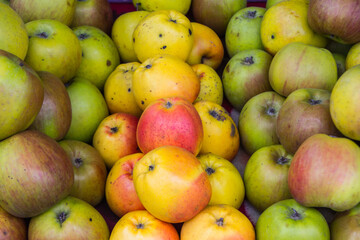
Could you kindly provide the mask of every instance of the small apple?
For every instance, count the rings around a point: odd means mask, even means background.
[[[356,206],[348,210],[343,212],[339,212],[335,214],[335,218],[333,220],[330,224],[331,239],[334,240],[344,240],[342,239],[350,240],[354,240],[359,239],[360,235],[360,228],[359,224],[360,212],[360,204],[357,204]]]
[[[25,219],[23,218],[16,217],[8,213],[3,209],[0,206],[0,239],[5,240],[26,240],[27,238],[27,223]]]
[[[182,14],[186,15],[190,8],[191,4],[191,0],[174,0],[170,1],[164,0],[132,0],[133,4],[137,9],[138,10],[145,10],[151,12],[159,10],[175,10],[182,13]]]
[[[360,64],[360,41],[359,43],[353,44],[346,55],[346,59],[345,64],[346,70],[347,70],[355,66]]]

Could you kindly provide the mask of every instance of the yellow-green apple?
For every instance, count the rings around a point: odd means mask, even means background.
[[[29,1],[25,0],[10,0],[10,6],[18,13],[25,23],[35,20],[44,19],[50,19],[59,21],[66,25],[70,25],[73,19],[75,11],[76,0],[55,0],[51,1],[41,0],[33,0]]]
[[[262,212],[271,205],[282,200],[292,198],[289,189],[287,181],[288,177],[288,170],[293,156],[287,152],[282,145],[271,145],[260,148],[251,155],[245,167],[244,176],[245,191],[247,200],[260,212]]]
[[[277,3],[282,1],[284,0],[267,0],[266,3],[266,9],[268,9]]]
[[[122,14],[116,18],[113,24],[111,32],[111,37],[115,44],[119,52],[120,58],[123,63],[134,62],[138,62],[138,59],[135,53],[133,45],[133,33],[135,28],[138,24],[140,20],[150,13],[147,11],[133,11],[127,12]]]
[[[23,60],[27,53],[29,42],[28,35],[23,21],[19,15],[7,4],[3,3],[0,3],[0,13],[1,11],[0,19],[0,49],[4,50],[13,54]]]
[[[151,12],[159,10],[175,10],[185,15],[187,14],[191,6],[191,0],[174,0],[170,1],[164,0],[132,0],[133,4],[137,9],[138,10],[145,10]]]
[[[352,139],[359,141],[360,139],[360,115],[359,117],[360,108],[359,104],[357,104],[360,99],[360,92],[356,90],[358,90],[360,86],[360,79],[357,77],[360,72],[360,66],[354,66],[348,70],[338,79],[332,92],[330,98],[330,111],[331,117],[335,125],[343,135]]]
[[[338,78],[340,78],[342,74],[346,71],[346,55],[339,53],[332,53],[333,56],[336,62],[337,66],[337,74]]]
[[[199,101],[206,100],[211,101],[220,105],[222,105],[223,101],[223,84],[221,79],[217,72],[211,67],[209,65],[203,64],[199,63],[201,64],[198,64],[192,65],[192,68],[198,77],[200,81],[200,90],[198,95],[194,102],[194,103]]]
[[[25,219],[23,218],[16,217],[10,214],[0,207],[0,239],[5,240],[26,240],[27,238],[27,223]]]
[[[250,49],[241,51],[234,55],[227,63],[223,72],[222,77],[224,92],[227,99],[236,110],[240,111],[249,99],[260,93],[273,90],[270,85],[268,76],[270,65],[272,61],[272,56],[263,50],[259,49]]]
[[[204,134],[202,146],[200,152],[202,154],[208,153],[212,153],[231,161],[235,157],[238,152],[240,144],[239,134],[238,129],[236,125],[231,117],[224,107],[216,103],[209,101],[204,100],[194,103],[194,106],[198,112],[200,116],[202,122]]]
[[[143,153],[146,153],[161,146],[168,145],[181,147],[196,155],[200,152],[204,135],[202,122],[199,114],[191,102],[179,97],[171,97],[169,98],[163,98],[156,100],[146,107],[139,119],[139,120],[136,130],[136,138],[138,146]]]
[[[135,99],[139,107],[143,110],[153,101],[161,98],[170,97],[181,97],[192,103],[196,100],[200,90],[200,80],[189,64],[177,57],[169,55],[158,55],[148,59],[139,66],[135,71],[133,75],[132,86]]]
[[[6,51],[0,49],[0,83],[1,87],[0,104],[0,141],[10,136],[26,129],[31,125],[39,112],[43,103],[44,95],[44,89],[43,82],[35,71],[27,64],[18,57]]]
[[[72,27],[85,26],[92,26],[100,29],[110,36],[113,22],[113,11],[111,7],[110,2],[106,0],[77,0],[76,3],[74,16],[70,26]]]
[[[72,118],[69,130],[63,139],[78,140],[87,143],[91,143],[94,134],[98,126],[103,119],[108,116],[108,109],[104,98],[102,94],[98,88],[93,84],[85,79],[79,78],[74,78],[67,87],[67,91],[69,95],[71,103],[72,109]]]
[[[225,35],[226,29],[229,21],[234,14],[241,9],[245,8],[247,4],[247,0],[225,0],[221,1],[215,0],[192,0],[192,5],[191,5],[193,17],[196,22],[203,24],[209,27],[215,31],[221,39]]]
[[[353,44],[346,55],[346,59],[345,64],[346,69],[348,69],[352,68],[352,67],[360,64],[360,41],[359,43]]]
[[[255,233],[254,228],[252,224],[246,216],[237,209],[229,205],[223,204],[217,204],[219,205],[208,206],[193,218],[190,220],[183,223],[180,234],[181,240],[217,240],[234,239],[251,240],[255,240]]]
[[[298,203],[293,199],[286,199],[273,204],[264,211],[260,216],[257,222],[256,227],[257,240],[286,240],[290,239],[297,240],[301,240],[305,239],[310,240],[330,240],[330,232],[329,227],[324,217],[317,209],[306,207]]]
[[[360,204],[357,204],[356,206],[346,211],[337,213],[336,212],[335,217],[333,220],[330,224],[330,228],[331,238],[333,240],[344,240],[342,239],[351,240],[355,240],[360,238],[360,228],[359,224],[360,212]]]
[[[201,64],[199,63],[205,64],[211,67],[216,70],[222,62],[224,55],[224,49],[223,44],[221,40],[214,30],[207,26],[196,22],[191,22],[193,33],[194,43],[191,51],[189,57],[188,55],[187,61],[190,65]]]
[[[114,213],[119,217],[121,217],[127,213],[138,210],[143,210],[145,209],[140,200],[136,192],[135,187],[133,181],[133,171],[135,164],[145,155],[142,153],[134,153],[123,157],[117,160],[109,172],[106,180],[105,191],[106,201],[110,209]]]
[[[77,70],[75,76],[76,77],[84,78],[88,80],[98,87],[101,90],[103,90],[104,84],[108,77],[113,71],[120,63],[119,55],[115,44],[111,38],[104,32],[97,27],[89,26],[81,26],[73,28],[73,31],[79,40],[82,51],[82,59],[80,65]]]
[[[133,179],[136,192],[141,202],[147,211],[155,217],[163,221],[171,223],[180,223],[191,219],[207,206],[211,197],[211,185],[206,173],[202,168],[198,159],[190,152],[183,148],[175,146],[162,146],[147,153],[135,164],[133,172]]]
[[[151,58],[159,54],[166,54],[178,57],[184,61],[186,61],[193,47],[194,40],[192,32],[193,30],[190,20],[183,14],[175,10],[158,10],[148,14],[140,20],[133,33],[133,45],[135,53],[140,62],[144,62],[146,59]]]
[[[15,216],[23,218],[27,218],[35,216],[45,211],[57,202],[64,198],[69,194],[74,181],[74,173],[72,165],[66,153],[56,141],[48,136],[38,131],[32,130],[27,130],[16,134],[0,142],[0,163],[2,167],[0,170],[0,206],[6,211]]]
[[[132,211],[126,214],[117,222],[112,231],[110,236],[110,240],[127,239],[139,239],[173,240],[179,240],[179,235],[175,227],[171,224],[160,220],[156,218],[147,211],[145,210],[135,210],[137,211]]]
[[[105,163],[103,159],[100,155],[98,151],[92,146],[86,143],[80,141],[74,140],[63,140],[59,142],[60,146],[64,149],[72,163],[74,172],[74,183],[71,190],[69,195],[78,198],[87,202],[93,206],[97,205],[101,202],[104,197],[105,191],[105,186],[107,175],[107,171]]]
[[[58,141],[63,139],[70,127],[72,115],[70,98],[65,86],[61,80],[58,77],[51,73],[42,71],[43,72],[37,72],[43,83],[44,89],[44,99],[40,110],[32,124],[30,125],[29,129],[37,130],[44,133],[54,139]]]
[[[110,113],[113,114],[113,113],[122,112],[131,114],[135,116],[140,117],[142,110],[137,104],[134,95],[132,87],[132,81],[134,72],[141,64],[137,62],[128,62],[130,63],[119,64],[115,69],[109,76],[105,82],[103,93],[106,102]]]
[[[336,62],[330,51],[324,48],[320,48],[298,42],[293,42],[282,48],[274,57],[270,65],[269,74],[269,79],[272,89],[281,95],[288,96],[293,91],[300,88],[313,88],[324,89],[330,91],[332,90],[338,78],[337,75],[337,67]]]
[[[279,140],[276,133],[276,128],[278,113],[281,108],[285,98],[273,91],[268,91],[259,94],[253,97],[246,102],[243,108],[240,113],[238,125],[239,132],[242,146],[246,153],[251,155],[257,150],[263,147],[272,145],[279,144]]]
[[[109,239],[110,234],[108,226],[105,220],[98,210],[88,203],[75,197],[69,196],[64,199],[53,206],[45,212],[32,218],[29,223],[28,234],[29,240],[42,240],[49,239],[49,235],[54,240],[70,239],[89,240],[105,240]]]
[[[119,112],[110,115],[106,117],[101,121],[97,127],[93,137],[92,144],[98,151],[104,160],[106,165],[109,169],[113,166],[116,161],[125,156],[131,154],[138,152],[138,146],[136,136],[137,127],[139,120],[139,118],[133,115],[126,113]]]
[[[239,209],[244,199],[245,195],[245,190],[244,183],[240,174],[236,168],[231,162],[226,159],[216,155],[212,153],[208,153],[204,154],[201,154],[197,157],[200,162],[202,167],[207,174],[211,185],[212,193],[209,205],[213,205],[224,204],[229,205],[237,209]]]
[[[263,46],[260,35],[260,28],[262,19],[266,9],[262,7],[247,7],[240,10],[233,15],[228,24],[226,29],[225,38],[225,44],[228,55],[232,57],[237,53],[244,50],[255,49],[259,49],[263,50]]]
[[[301,144],[309,137],[315,134],[320,133],[337,136],[342,136],[333,123],[330,113],[329,105],[331,93],[328,90],[311,88],[302,88],[294,91],[287,96],[278,114],[276,125],[276,133],[280,143],[289,154],[294,154]]]
[[[75,74],[80,65],[82,58],[81,56],[82,52],[79,40],[71,29],[64,24],[56,20],[44,19],[36,20],[26,23],[25,26],[29,36],[29,48],[25,60],[35,71],[46,71],[54,74],[58,77],[65,83],[75,76]]]
[[[308,207],[322,207],[329,208],[335,211],[344,211],[353,207],[360,202],[360,183],[358,180],[360,176],[360,149],[358,145],[348,138],[336,137],[323,134],[315,134],[308,138],[303,142],[295,153],[289,168],[288,181],[290,191],[294,199],[301,204]]]

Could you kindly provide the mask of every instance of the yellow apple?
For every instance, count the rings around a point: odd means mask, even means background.
[[[132,0],[133,4],[138,10],[142,9],[150,12],[158,10],[175,10],[180,12],[185,15],[189,11],[191,4],[191,0],[170,0],[172,1],[166,0]]]
[[[347,55],[346,54],[345,66],[346,70],[349,69],[354,66],[360,64],[360,43],[353,44],[349,51]]]

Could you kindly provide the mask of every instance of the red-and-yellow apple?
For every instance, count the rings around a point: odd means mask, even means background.
[[[25,219],[23,218],[16,217],[10,214],[0,207],[0,239],[5,240],[26,240],[27,238],[27,223]]]

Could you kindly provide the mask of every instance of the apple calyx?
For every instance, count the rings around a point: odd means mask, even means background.
[[[172,107],[174,105],[169,101],[168,100],[165,104],[165,108],[168,109]]]
[[[266,109],[266,114],[272,116],[276,116],[276,112],[277,113],[275,108],[274,108],[271,106]]]
[[[152,163],[151,165],[149,165],[148,169],[149,171],[153,171],[155,167]]]
[[[293,208],[291,208],[292,214],[291,212],[290,218],[294,220],[300,220],[302,219],[302,215],[297,211]]]
[[[224,218],[220,217],[222,218],[220,218],[216,220],[216,224],[221,227],[224,225]]]
[[[153,66],[151,64],[147,64],[145,67],[147,69],[149,69]]]
[[[209,174],[209,176],[214,173],[215,173],[215,170],[213,168],[209,167],[208,166],[205,170],[208,176]]]
[[[48,38],[48,34],[45,32],[40,32],[42,33],[38,33],[34,35],[40,38],[47,39]]]
[[[59,223],[60,227],[62,227],[62,225],[68,217],[69,215],[69,213],[64,211],[61,212],[56,215],[57,222]]]
[[[252,19],[256,17],[257,11],[247,11],[246,16],[247,18],[251,18]]]
[[[220,114],[216,111],[215,110],[211,110],[210,109],[209,114],[217,120],[220,121],[225,121],[226,119],[225,117]]]
[[[144,229],[145,227],[145,225],[141,223],[140,223],[136,225],[136,228],[139,229]]]
[[[84,40],[90,37],[90,35],[86,33],[82,33],[78,35],[78,39],[80,40]]]
[[[309,99],[310,106],[311,105],[316,105],[321,103],[322,101],[321,100]]]
[[[76,158],[73,160],[73,164],[76,168],[80,168],[78,167],[82,166],[83,162],[82,158]]]
[[[117,131],[118,133],[118,127],[115,126],[115,127],[110,128],[112,134],[116,133]]]
[[[254,64],[254,61],[253,56],[249,56],[251,57],[245,57],[245,58],[241,60],[241,64],[246,65],[250,65]]]
[[[287,164],[290,160],[290,159],[283,156],[282,156],[276,160],[276,163],[282,165]]]
[[[171,18],[168,20],[174,23],[177,23],[177,20],[175,19],[171,19]]]

